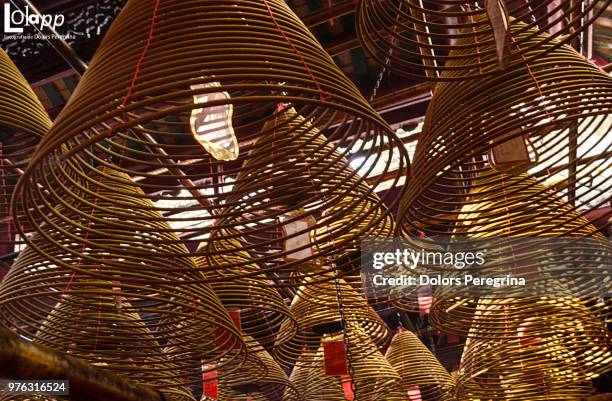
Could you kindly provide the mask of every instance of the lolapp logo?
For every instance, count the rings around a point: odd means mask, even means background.
[[[50,27],[54,29],[63,25],[65,20],[64,15],[60,14],[55,15],[45,14],[41,16],[36,13],[30,13],[31,11],[29,7],[25,5],[25,12],[18,9],[13,10],[10,3],[4,3],[4,33],[23,33],[24,27],[33,26],[40,31],[45,27]]]

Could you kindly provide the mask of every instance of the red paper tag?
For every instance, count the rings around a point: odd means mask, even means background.
[[[304,216],[288,223],[284,223],[284,221],[292,219],[296,217],[294,213],[288,213],[287,216],[281,219],[283,235],[286,239],[284,241],[284,251],[298,250],[285,255],[285,260],[289,262],[296,261],[300,261],[309,258],[314,254],[311,245],[310,230],[316,223],[314,217],[310,216]]]
[[[419,307],[419,312],[421,316],[429,314],[432,304],[433,300],[432,293],[432,287],[429,285],[424,285],[417,288],[417,299]]]
[[[407,394],[410,401],[422,401],[421,393],[420,390],[419,386],[413,386],[408,388]]]
[[[342,379],[342,386],[345,398],[348,401],[353,401],[355,398],[353,389],[352,384],[352,380],[348,377]]]
[[[207,364],[201,366],[204,373],[202,374],[203,382],[203,392],[204,396],[216,399],[218,398],[218,388],[217,369],[210,370],[214,366]]]
[[[450,344],[458,343],[460,340],[461,339],[457,336],[452,334],[447,334],[447,343]]]
[[[324,358],[325,374],[332,376],[342,376],[348,374],[346,355],[345,348],[343,340],[329,340],[324,343]]]
[[[218,348],[222,350],[237,349],[241,348],[240,342],[234,340],[230,332],[222,328],[218,328],[215,332],[215,341]],[[236,310],[229,310],[228,313],[234,324],[238,332],[241,332],[240,311]]]

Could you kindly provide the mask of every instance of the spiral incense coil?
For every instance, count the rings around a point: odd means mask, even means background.
[[[346,401],[346,397],[343,388],[343,381],[348,379],[337,376],[326,375],[323,365],[322,354],[320,354],[318,360],[314,361],[312,365],[302,367],[298,366],[294,369],[300,369],[304,371],[304,399],[311,401]],[[293,380],[292,381],[297,387],[297,382]]]
[[[369,54],[379,63],[394,74],[407,77],[416,77],[433,81],[462,80],[498,73],[547,54],[552,48],[551,40],[555,39],[555,43],[572,43],[580,46],[581,34],[610,4],[610,0],[561,2],[550,0],[539,2],[529,0],[521,2],[505,1],[479,1],[475,2],[440,0],[426,2],[413,0],[361,0],[358,5],[357,16],[357,32],[364,49]],[[526,31],[540,35],[536,38],[527,38]],[[548,32],[550,37],[543,35]]]
[[[276,347],[274,351],[275,358],[285,367],[297,364],[310,364],[316,357],[316,352],[323,336],[336,333],[342,329],[342,317],[338,301],[337,290],[341,291],[342,311],[346,324],[353,324],[363,330],[369,335],[376,345],[375,349],[369,348],[360,352],[364,357],[378,347],[383,347],[388,341],[389,331],[386,325],[371,306],[367,304],[365,298],[356,291],[342,279],[338,279],[338,287],[333,279],[316,284],[307,283],[299,288],[290,306],[290,310],[298,324],[298,332],[292,339]],[[292,322],[284,321],[280,329],[279,335],[282,339]],[[355,347],[361,347],[357,343]]]
[[[404,394],[413,388],[418,387],[422,400],[450,400],[451,379],[449,374],[427,347],[426,347],[414,333],[408,331],[404,331],[396,334],[393,338],[385,354],[385,358],[398,373],[402,381],[402,390]]]
[[[21,242],[15,235],[17,230],[10,218],[10,201],[14,186],[26,165],[36,145],[40,139],[51,127],[52,123],[46,111],[26,80],[4,51],[0,48],[0,222],[0,250],[3,254],[13,252],[15,244]]]
[[[570,235],[574,237],[601,236],[593,225],[577,210],[559,195],[556,188],[543,185],[534,175],[528,174],[509,175],[492,170],[487,170],[473,180],[474,186],[471,190],[469,198],[458,217],[454,232],[455,236],[466,236],[470,238],[476,238],[533,236],[534,227],[537,223],[538,236],[547,237]],[[502,197],[493,196],[502,192]],[[525,232],[525,227],[532,230]]]
[[[370,338],[358,325],[351,324],[348,328],[349,342],[352,357],[350,363],[354,371],[354,378],[357,390],[356,396],[359,400],[370,401],[378,400],[399,401],[405,401],[405,395],[400,393],[399,376],[384,358]],[[304,388],[303,395],[305,400],[314,401],[343,401],[347,400],[343,387],[343,382],[346,387],[350,381],[350,376],[335,376],[326,374],[324,349],[321,343],[312,356],[305,357],[307,353],[302,354],[291,375],[292,381],[296,386]]]
[[[524,332],[525,336],[507,339],[501,335],[496,339],[469,338],[465,346],[460,370],[458,371],[457,382],[458,399],[467,399],[462,396],[469,392],[471,397],[490,400],[578,400],[592,392],[589,375],[583,370],[588,370],[589,361],[571,354],[564,346],[567,342],[561,333],[553,340],[542,337],[531,337],[529,332],[533,330],[533,334],[542,325],[546,325],[547,316],[539,315],[518,328]],[[509,330],[517,329],[516,324],[512,325]],[[610,359],[607,367],[609,371]]]
[[[508,276],[525,280],[524,286],[510,286],[496,293],[485,290],[479,292],[471,286],[441,286],[437,288],[434,321],[452,321],[464,329],[469,326],[468,320],[475,301],[466,304],[458,298],[476,298],[480,295],[506,298],[532,296],[583,297],[594,298],[606,293],[608,287],[607,278],[610,273],[609,259],[610,255],[609,243],[583,215],[559,196],[553,188],[539,184],[536,178],[529,174],[511,175],[490,171],[473,180],[475,187],[469,195],[470,203],[465,205],[458,217],[455,227],[457,242],[451,246],[463,251],[482,251],[486,256],[482,265],[467,271],[459,271],[451,266],[446,274],[460,277],[467,273],[491,278]],[[610,313],[610,302],[597,302],[590,307],[594,313],[605,316]],[[501,199],[489,199],[492,193],[505,194]],[[465,308],[466,314],[454,308],[455,302],[460,309]],[[535,231],[523,231],[524,227],[531,228]],[[464,243],[461,238],[468,238]]]
[[[84,172],[105,164],[135,179],[130,183],[112,176],[113,186],[140,193],[141,200],[165,201],[159,212],[166,214],[175,237],[186,241],[206,238],[222,222],[228,230],[251,222],[240,216],[252,216],[253,223],[266,218],[275,220],[301,204],[315,215],[339,201],[372,171],[372,164],[363,164],[359,170],[349,169],[348,154],[355,149],[367,160],[376,160],[379,167],[368,180],[373,189],[383,182],[393,188],[407,170],[407,153],[396,135],[334,63],[304,25],[282,0],[234,0],[227,2],[164,0],[130,0],[114,21],[72,97],[42,141],[17,190],[14,214],[26,215],[39,232],[47,215],[32,207],[45,203],[56,204],[65,198],[78,209],[85,203],[78,186]],[[300,135],[277,108],[286,103],[302,118]],[[182,247],[165,247],[158,255],[168,258],[184,256]],[[70,216],[52,210],[68,232],[76,227]],[[390,191],[378,202],[392,208],[397,202],[398,193]],[[137,246],[124,250],[126,256],[148,257],[148,252]],[[267,267],[274,270],[291,269],[299,263],[282,261],[277,264]],[[272,191],[267,194],[274,206],[255,195],[272,183]],[[313,179],[322,190],[308,194],[303,185]],[[298,159],[263,168],[297,151]],[[264,241],[260,238],[250,251],[259,259]],[[301,177],[302,186],[288,185],[287,175]],[[307,133],[320,139],[318,143],[298,141]],[[259,167],[266,177],[256,177],[246,172]],[[157,232],[156,227],[143,228],[143,236]],[[344,183],[344,176],[359,174],[351,183]],[[282,134],[283,141],[273,141],[274,133]],[[275,260],[280,252],[272,253],[267,260]],[[262,130],[265,121],[278,120]],[[139,209],[144,213],[149,206],[145,202]],[[207,256],[192,250],[190,256]],[[325,189],[330,199],[321,198]],[[299,203],[287,208],[287,201]],[[257,237],[257,227],[249,233]],[[93,201],[101,196],[91,194]]]
[[[373,341],[370,335],[360,326],[352,323],[348,323],[346,332],[349,339],[350,357],[347,362],[351,365],[354,370],[354,378],[357,390],[357,396],[359,399],[376,401],[380,400],[397,401],[405,400],[405,394],[402,394],[400,390],[401,379],[398,373],[389,363],[378,350],[377,346]],[[322,352],[322,348],[319,348],[319,356]]]
[[[310,398],[307,398],[307,390],[312,387],[314,383],[308,379],[312,369],[312,364],[299,362],[295,364],[291,371],[289,379],[299,393],[302,394],[303,398],[310,400]]]
[[[149,201],[137,192],[128,192],[133,186],[113,187],[116,179],[131,182],[125,174],[106,169],[90,174],[93,182],[100,183],[94,188],[83,186],[83,195],[96,192],[101,199],[87,208],[73,209],[70,203],[58,205],[57,210],[78,224],[79,229],[69,232],[57,230],[58,218],[51,216],[42,234],[35,235],[26,249],[22,252],[0,287],[0,322],[20,334],[57,350],[71,353],[92,363],[100,363],[129,377],[146,376],[160,370],[173,371],[172,366],[181,366],[173,381],[178,384],[201,383],[201,361],[213,363],[228,358],[231,350],[243,350],[231,355],[244,360],[244,344],[231,319],[210,286],[197,282],[202,280],[201,274],[195,270],[195,262],[187,255],[170,259],[158,256],[167,247],[176,252],[184,247]],[[125,254],[123,250],[138,247],[148,250],[148,258],[139,258]],[[148,344],[143,339],[143,329],[149,329],[155,335]],[[151,226],[156,228],[156,234],[144,235]],[[167,266],[173,266],[174,273],[167,273]],[[165,347],[174,347],[173,353],[167,353]],[[184,361],[193,361],[189,371]]]
[[[277,363],[269,358],[269,355],[262,345],[257,342],[254,338],[244,335],[243,340],[247,346],[247,356],[246,360],[242,361],[235,358],[228,364],[218,370],[218,377],[223,386],[230,388],[231,390],[239,393],[248,392],[257,388],[256,384],[261,381],[265,382],[271,377],[278,375]]]
[[[297,329],[297,323],[271,280],[260,277],[258,264],[252,263],[253,258],[245,251],[235,251],[241,248],[241,243],[237,238],[219,239],[225,235],[224,230],[217,230],[212,233],[208,241],[199,245],[201,249],[213,244],[215,248],[206,250],[210,256],[199,258],[198,267],[205,267],[207,277],[214,277],[211,287],[224,305],[229,310],[237,310],[240,314],[240,322],[242,331],[254,342],[251,346],[258,346],[262,344],[266,349],[281,344],[295,336]],[[219,268],[212,269],[208,267],[217,267],[229,263],[236,263],[237,268]],[[285,325],[282,339],[276,335],[283,321]],[[213,255],[213,250],[221,253]]]
[[[587,228],[582,217],[586,211],[607,205],[611,182],[606,175],[611,166],[610,150],[612,78],[566,46],[561,46],[542,57],[479,81],[441,83],[436,86],[427,114],[425,128],[417,146],[413,164],[412,182],[403,198],[399,214],[405,223],[430,235],[447,235],[458,227],[457,234],[471,235],[539,236],[551,230],[550,225],[541,223],[551,211],[559,207],[558,198],[562,199],[579,211],[571,218],[565,217],[564,229],[559,227],[555,235],[560,236],[596,229],[591,226]],[[461,215],[476,203],[480,214],[495,222],[495,227]],[[535,179],[529,180],[524,176],[514,191],[507,189],[507,175],[518,175],[525,172]],[[512,157],[499,159],[491,155],[500,151]],[[534,42],[547,36],[541,33],[528,40]],[[533,29],[527,29],[520,37],[536,34]],[[511,209],[511,221],[506,219],[507,207]],[[516,156],[520,162],[512,164],[511,159]],[[486,182],[488,190],[482,190],[482,182]]]
[[[279,365],[264,348],[260,346],[249,346],[249,354],[246,362],[229,374],[221,371],[219,383],[219,400],[248,400],[261,401],[273,400],[294,401],[303,400],[302,396]],[[245,343],[252,344],[256,341],[252,338],[244,338]]]
[[[503,237],[508,240],[512,251],[511,257],[497,260],[494,256],[475,273],[482,277],[493,277],[504,274],[525,278],[526,286],[518,288],[514,296],[512,287],[503,293],[498,293],[497,298],[511,298],[511,302],[503,307],[508,310],[502,313],[497,307],[479,317],[479,330],[474,329],[474,315],[478,302],[478,296],[471,287],[439,286],[436,291],[429,322],[445,331],[463,336],[469,332],[478,337],[489,337],[504,331],[508,318],[521,320],[531,315],[536,316],[544,314],[551,315],[551,322],[572,320],[574,313],[578,313],[595,327],[612,312],[612,301],[593,299],[607,289],[605,282],[610,271],[607,262],[610,252],[606,239],[575,209],[557,195],[553,189],[544,187],[534,177],[525,174],[512,176],[496,172],[492,172],[484,178],[473,180],[479,186],[473,190],[470,197],[471,203],[463,208],[456,226],[457,235],[482,239],[491,238],[491,249],[496,250],[504,245],[492,237]],[[499,181],[503,182],[506,197],[499,200],[488,200],[489,194],[500,192]],[[514,238],[538,235],[539,239],[527,238],[523,244]],[[521,226],[532,226],[536,232],[522,232]],[[552,298],[538,299],[538,295],[556,297]],[[489,243],[477,242],[480,249]],[[503,210],[503,214],[497,215],[492,210]],[[530,220],[525,220],[522,215],[526,212]],[[488,294],[489,299],[496,298],[495,294]],[[534,249],[536,256],[528,256]],[[580,236],[590,238],[581,241]],[[567,236],[567,241],[559,237]]]
[[[515,344],[538,344],[528,350],[512,350],[507,352],[521,352],[520,357],[538,362],[538,357],[544,358],[549,368],[563,373],[558,373],[559,380],[588,380],[612,368],[612,355],[610,351],[611,337],[603,322],[586,307],[583,300],[572,298],[547,298],[504,299],[492,299],[480,298],[471,317],[471,324],[466,336],[470,338],[492,342]],[[440,324],[439,320],[432,319],[432,324],[455,330],[468,322],[457,322],[453,324]],[[437,306],[434,302],[434,311]]]
[[[377,235],[391,235],[393,231],[393,219],[385,203],[365,181],[359,172],[368,173],[372,167],[364,165],[357,170],[350,165],[345,156],[318,127],[317,122],[297,113],[296,108],[281,104],[279,111],[265,123],[251,150],[251,157],[246,160],[226,201],[227,206],[215,224],[219,226],[231,226],[241,237],[241,245],[266,267],[266,271],[276,271],[308,277],[319,275],[321,264],[346,272],[359,270],[358,249],[361,237]],[[295,233],[288,232],[286,227],[297,220],[311,218],[312,226]],[[284,245],[304,233],[308,238],[309,244],[297,245],[296,253],[285,249]],[[225,263],[220,268],[232,268]],[[309,250],[307,255],[299,252]],[[211,246],[215,247],[211,238]]]

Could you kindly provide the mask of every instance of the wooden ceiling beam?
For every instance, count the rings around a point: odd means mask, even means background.
[[[330,7],[322,9],[311,14],[301,17],[301,19],[307,27],[311,29],[332,19],[341,17],[355,12],[357,5],[357,1],[353,0],[346,0],[340,3],[335,4]]]

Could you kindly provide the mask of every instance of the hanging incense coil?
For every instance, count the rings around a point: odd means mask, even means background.
[[[548,330],[548,316],[532,315],[517,326],[514,322],[508,325],[507,330],[512,331],[518,330],[519,336],[515,338],[500,333],[496,339],[475,338],[471,335],[466,343],[457,380],[458,399],[465,399],[460,395],[469,393],[471,397],[495,400],[578,400],[592,392],[590,379],[594,376],[588,373],[590,364],[594,360],[587,354],[575,355],[566,346],[572,343],[582,345],[577,338],[565,339],[566,332],[558,331],[557,335],[547,338],[545,334],[536,334]],[[489,309],[495,307],[496,301],[489,301],[478,306]],[[608,350],[606,371],[610,369],[612,359]],[[498,308],[505,303],[517,307],[510,302],[501,301],[496,304]],[[589,342],[588,335],[583,335],[583,341]],[[590,333],[585,325],[583,334]],[[572,326],[573,322],[567,321],[566,326]],[[474,327],[479,327],[477,318]]]
[[[251,150],[252,156],[246,160],[226,201],[227,205],[215,225],[233,227],[236,235],[240,235],[241,249],[237,253],[247,250],[268,271],[283,273],[283,278],[291,274],[294,278],[319,276],[324,273],[320,266],[330,266],[345,273],[359,271],[359,242],[364,236],[389,235],[393,234],[393,219],[385,203],[364,180],[359,171],[368,172],[373,166],[365,166],[356,170],[328,137],[315,126],[316,120],[298,114],[295,108],[281,104],[279,111],[265,123]],[[294,233],[287,230],[288,225],[307,218],[310,226]],[[292,240],[296,240],[305,236],[304,243],[287,246]],[[211,247],[215,249],[214,238],[210,238]]]
[[[327,373],[325,368],[326,358],[323,344],[321,344],[313,355],[302,354],[299,361],[293,369],[291,379],[295,386],[303,389],[304,400],[315,401],[346,401],[355,395],[360,400],[381,400],[396,401],[405,400],[405,396],[401,393],[399,383],[399,376],[382,356],[377,347],[363,330],[355,325],[350,325],[347,331],[350,338],[349,343],[351,350],[351,359],[346,358],[350,363],[354,372],[353,376],[357,390],[356,395],[350,391],[351,375],[335,376]],[[323,343],[325,339],[334,337],[325,336]],[[339,356],[332,356],[333,359]]]
[[[558,228],[555,235],[562,236],[578,232],[583,233],[587,228],[582,217],[588,210],[607,206],[611,180],[606,178],[612,162],[610,151],[612,81],[609,76],[566,46],[561,46],[542,57],[480,81],[441,83],[436,87],[414,158],[412,181],[403,199],[399,213],[407,225],[424,231],[431,236],[451,233],[475,235],[538,236],[551,230],[550,224],[542,224],[550,210],[557,208],[559,197],[578,211],[573,218],[565,217],[564,228]],[[520,191],[503,193],[506,177],[496,172],[516,175],[527,172],[533,179],[520,185]],[[461,216],[466,207],[480,203],[479,213],[495,221],[495,227]],[[505,197],[514,196],[512,220],[508,221],[502,217],[507,215]],[[524,196],[519,214],[516,196]],[[535,31],[530,29],[519,35],[526,38]],[[540,34],[529,40],[534,42],[548,36]],[[537,201],[538,208],[530,202],[534,196]],[[480,190],[485,181],[489,191]],[[478,198],[470,195],[479,190]],[[545,186],[548,198],[544,197]]]
[[[304,363],[297,363],[292,369],[289,379],[299,393],[302,394],[303,398],[308,399],[306,391],[313,386],[313,382],[309,380],[309,376],[311,371],[312,364]],[[331,397],[330,401],[332,401],[333,397]],[[328,395],[332,395],[329,392]]]
[[[598,260],[607,260],[609,253],[605,239],[574,209],[552,191],[537,183],[535,178],[526,174],[512,176],[496,172],[486,178],[474,180],[480,185],[471,198],[473,205],[465,206],[456,229],[458,234],[477,238],[500,237],[512,248],[512,257],[492,261],[476,271],[480,277],[493,277],[503,271],[512,276],[527,278],[525,288],[509,288],[508,292],[483,294],[475,293],[469,285],[463,292],[452,286],[441,286],[437,288],[430,316],[431,324],[449,333],[465,336],[478,341],[485,340],[492,344],[503,344],[504,361],[520,359],[532,363],[543,363],[556,373],[545,380],[555,380],[560,384],[586,381],[612,367],[612,355],[609,350],[612,339],[604,323],[610,312],[610,301],[603,298],[597,299],[606,288],[606,265]],[[508,225],[509,220],[520,221],[520,212],[532,207],[538,212],[531,221],[523,223],[535,226],[542,230],[538,238],[524,238],[524,242],[516,242],[514,235],[515,226]],[[497,219],[488,213],[494,201],[483,200],[482,194],[491,193],[491,184],[502,180],[505,184],[507,217]],[[516,345],[532,341],[538,345],[528,351]],[[563,241],[569,230],[572,234],[559,250],[553,241]],[[525,257],[536,244],[536,257]],[[509,365],[503,365],[507,370],[504,377],[511,375]],[[464,220],[472,222],[467,230],[463,224]],[[526,236],[520,233],[516,237]]]
[[[201,382],[201,361],[216,362],[229,358],[230,351],[238,358],[244,359],[244,345],[236,328],[214,292],[203,280],[192,258],[187,255],[170,259],[158,256],[167,247],[177,252],[184,247],[168,226],[164,219],[141,193],[131,192],[130,179],[125,175],[106,168],[88,177],[99,185],[94,188],[83,186],[83,195],[96,192],[100,198],[91,202],[91,207],[75,210],[67,203],[56,207],[60,213],[70,216],[73,222],[78,222],[79,230],[68,233],[55,230],[57,217],[51,216],[44,232],[33,237],[29,247],[22,252],[0,287],[0,322],[20,334],[57,350],[70,353],[136,380],[159,371],[165,371],[176,385]],[[140,259],[124,253],[129,247],[141,247],[148,251],[148,258]],[[156,228],[157,234],[144,234],[151,226]],[[114,187],[115,180],[124,180],[125,186]],[[146,330],[152,331],[148,341],[143,340]],[[186,361],[193,361],[191,370],[187,370]],[[167,273],[167,266],[172,266],[174,273]],[[168,353],[166,347],[173,347],[174,352]],[[177,373],[172,366],[181,366]]]
[[[246,393],[258,390],[257,382],[265,381],[272,376],[278,375],[277,363],[272,359],[262,345],[257,342],[254,338],[244,335],[243,340],[247,345],[247,358],[243,361],[234,358],[232,362],[223,367],[218,370],[218,376],[222,385],[238,393]]]
[[[305,375],[304,382],[304,398],[310,401],[346,401],[347,398],[343,389],[343,382],[348,379],[337,376],[326,375],[323,366],[322,355],[319,355],[319,359],[315,361],[309,366],[297,366],[294,368],[303,370]],[[296,385],[298,384],[292,380]]]
[[[254,401],[280,400],[287,401],[294,401],[303,400],[302,396],[279,365],[264,348],[260,346],[249,346],[249,354],[246,362],[229,374],[221,371],[219,383],[219,400],[233,400],[237,401],[250,399]],[[244,342],[251,345],[256,341],[252,338],[245,338]]]
[[[369,334],[362,328],[358,325],[351,323],[347,323],[348,346],[351,352],[347,354],[347,363],[354,369],[354,379],[356,387],[356,395],[358,399],[369,400],[381,400],[396,401],[405,400],[405,394],[401,393],[400,381],[401,379],[398,373],[383,356]],[[319,350],[319,359],[322,355],[322,347]]]
[[[430,318],[432,324],[450,333],[465,336],[469,332],[478,337],[489,337],[503,331],[508,319],[523,319],[530,315],[552,314],[550,323],[557,322],[562,324],[576,313],[584,317],[590,326],[596,326],[609,315],[612,303],[605,298],[595,299],[607,291],[608,260],[610,253],[608,241],[574,208],[556,194],[554,190],[538,183],[536,178],[525,174],[513,176],[491,171],[483,178],[474,180],[476,187],[472,192],[469,205],[464,206],[455,227],[457,236],[481,240],[473,243],[480,249],[490,248],[491,256],[487,256],[485,264],[472,271],[448,271],[449,275],[476,274],[481,277],[497,277],[505,275],[525,279],[525,286],[510,287],[503,292],[477,293],[472,287],[441,286],[437,288]],[[479,331],[474,328],[474,316],[479,296],[490,299],[501,298],[512,299],[511,303],[504,306],[508,310],[502,313],[498,308],[479,317]],[[489,200],[490,194],[501,191],[506,195],[499,200]],[[522,227],[527,225],[541,232],[522,232]],[[598,330],[592,330],[604,339],[609,337]],[[495,214],[493,210],[504,210],[503,214]],[[523,219],[523,213],[527,213],[529,220]],[[498,250],[503,257],[495,258]],[[500,189],[500,180],[505,187]]]
[[[420,340],[414,333],[408,331],[404,331],[396,334],[393,338],[385,354],[385,358],[398,373],[400,375],[402,383],[401,389],[404,394],[411,390],[418,393],[423,401],[433,400],[448,400],[452,399],[450,391],[451,387],[451,380],[450,375],[431,352]]]
[[[596,298],[605,294],[609,286],[606,278],[610,272],[608,261],[610,253],[609,243],[583,215],[559,196],[554,189],[540,184],[536,177],[528,174],[510,175],[490,170],[484,173],[482,178],[473,178],[474,187],[469,197],[469,204],[464,205],[455,225],[455,241],[451,243],[451,250],[482,251],[484,255],[484,264],[466,271],[449,267],[445,273],[449,276],[461,277],[465,274],[475,274],[480,277],[493,279],[501,277],[524,280],[523,285],[512,288],[513,284],[509,282],[504,290],[493,293],[485,289],[479,293],[470,286],[443,286],[437,289],[433,321],[455,321],[454,330],[461,330],[463,335],[469,326],[468,320],[475,301],[463,304],[453,298],[477,298],[481,296],[496,298],[551,296],[582,298]],[[591,302],[590,308],[595,314],[607,315],[610,310],[610,302]],[[493,193],[503,194],[499,199],[490,199]],[[534,231],[523,231],[529,227]],[[457,312],[446,313],[449,309]]]
[[[224,230],[217,230],[212,233],[208,241],[200,245],[200,249],[215,245],[205,250],[209,256],[200,258],[198,266],[207,270],[207,277],[214,277],[211,287],[227,309],[237,311],[240,315],[241,330],[254,342],[251,346],[257,346],[261,344],[267,349],[282,344],[293,337],[297,331],[297,323],[271,280],[262,278],[259,273],[260,267],[252,262],[253,258],[247,251],[235,251],[241,248],[241,242],[236,238],[231,236],[227,239],[219,239],[226,234]],[[238,268],[218,268],[229,263],[235,263]],[[281,337],[276,335],[284,321],[284,330]],[[220,252],[216,255],[213,251]]]
[[[505,356],[538,362],[540,357],[544,358],[548,368],[557,372],[556,377],[561,381],[583,381],[588,380],[612,368],[612,354],[609,349],[612,341],[603,321],[588,309],[583,300],[574,298],[532,298],[491,299],[483,298],[477,301],[470,301],[477,303],[471,315],[471,325],[466,334],[468,338],[500,344],[509,344],[499,348],[509,348]],[[457,313],[451,316],[460,316],[466,320],[451,324],[441,324],[437,316],[433,324],[457,331],[460,325],[467,324],[467,318]],[[531,344],[535,346],[530,348],[511,347],[512,344]],[[459,311],[465,314],[468,312],[468,307],[465,303]],[[434,312],[440,306],[434,303]],[[432,311],[432,318],[437,315]]]
[[[338,279],[337,286],[335,280],[330,280],[315,284],[306,283],[299,288],[290,306],[290,310],[298,323],[298,332],[292,339],[276,347],[274,351],[275,358],[284,366],[290,366],[296,364],[310,364],[317,358],[316,353],[324,336],[336,333],[342,329],[343,317],[345,324],[352,324],[364,331],[375,343],[376,347],[363,350],[359,348],[354,352],[363,356],[367,356],[367,352],[374,352],[377,346],[381,348],[388,342],[389,332],[388,328],[372,307],[368,305],[364,297],[342,279]],[[290,329],[292,323],[288,321],[281,325],[279,336],[284,338],[284,332]],[[338,300],[338,290],[341,294],[341,312]]]
[[[45,109],[26,80],[4,51],[0,48],[0,222],[0,252],[4,254],[14,252],[14,244],[23,242],[16,237],[17,230],[11,220],[10,203],[14,185],[25,168],[30,156],[41,137],[50,129],[52,123]]]
[[[438,0],[426,2],[413,0],[360,0],[357,13],[357,32],[364,49],[369,54],[381,65],[396,75],[438,81],[476,78],[497,73],[543,56],[551,51],[552,43],[571,43],[583,49],[585,45],[583,32],[604,11],[610,0],[559,2],[552,0],[540,2],[530,0],[521,2],[489,0],[475,2]],[[528,38],[527,32],[540,35],[535,38]]]
[[[150,1],[130,0],[114,22],[77,87],[75,95],[59,115],[53,128],[41,143],[17,191],[15,215],[28,215],[39,232],[46,216],[31,207],[47,201],[53,205],[64,198],[78,208],[85,203],[73,181],[63,181],[63,177],[79,175],[79,169],[89,170],[105,164],[135,179],[128,184],[112,177],[114,187],[123,185],[141,193],[140,198],[165,203],[158,209],[167,216],[175,236],[185,241],[198,243],[215,229],[213,221],[230,229],[250,223],[240,216],[253,216],[253,224],[265,217],[274,220],[293,208],[282,206],[287,202],[308,206],[311,213],[319,214],[366,178],[373,189],[381,183],[394,187],[407,170],[407,155],[399,139],[333,62],[304,25],[282,0],[257,1],[237,0],[221,4],[202,1],[186,4],[178,0]],[[340,179],[355,172],[349,168],[347,157],[352,149],[383,166],[368,178],[372,166],[364,165],[356,171],[360,176],[347,185]],[[299,131],[276,108],[286,103],[302,118]],[[255,194],[269,185],[268,179],[273,183],[273,191],[267,194],[279,208],[267,207]],[[286,176],[297,171],[289,166],[296,167],[303,186],[287,187]],[[299,149],[297,160],[287,160],[267,170],[263,167]],[[304,191],[304,186],[311,179],[320,181],[322,189],[316,193]],[[54,211],[64,229],[71,231],[75,226],[70,218]],[[392,208],[398,195],[390,191],[378,202]],[[163,257],[182,257],[184,249],[165,248]],[[290,269],[298,265],[282,261],[272,267],[262,266],[273,270]],[[147,257],[142,248],[125,249],[126,255]],[[261,240],[248,250],[261,259]],[[266,179],[245,173],[261,167]],[[319,143],[298,141],[306,134],[319,139]],[[273,132],[282,133],[282,142],[273,141]],[[277,260],[278,252],[266,256],[268,261]],[[320,197],[323,190],[329,191],[329,200]],[[190,256],[207,256],[192,249]],[[56,191],[61,181],[66,193]],[[306,173],[309,169],[318,175],[310,178]],[[146,235],[156,230],[143,228]]]

